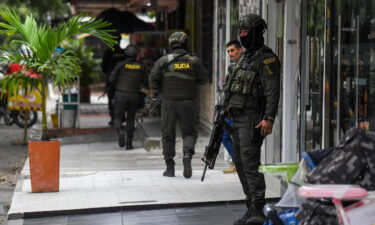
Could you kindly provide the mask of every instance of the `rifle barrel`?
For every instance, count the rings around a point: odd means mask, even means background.
[[[208,164],[206,163],[205,165],[201,179],[201,181],[204,181],[205,175],[207,168]]]

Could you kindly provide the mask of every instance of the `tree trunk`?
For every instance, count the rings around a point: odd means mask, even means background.
[[[48,141],[49,139],[48,135],[47,134],[47,123],[46,106],[46,97],[47,99],[46,93],[46,89],[47,85],[46,84],[46,80],[43,80],[42,83],[41,97],[42,99],[42,135],[41,140],[44,141]]]

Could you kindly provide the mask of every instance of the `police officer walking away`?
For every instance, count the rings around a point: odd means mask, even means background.
[[[257,224],[263,224],[265,218],[262,210],[265,203],[265,182],[263,174],[257,171],[260,165],[261,147],[264,137],[271,133],[275,117],[277,112],[280,93],[280,61],[270,48],[264,45],[264,41],[263,34],[266,28],[266,23],[259,15],[253,14],[248,14],[239,19],[239,31],[240,41],[242,45],[246,50],[232,70],[228,75],[224,87],[225,91],[229,94],[228,112],[233,116],[233,138],[236,168],[246,197],[248,211],[240,219],[234,222],[234,225]]]
[[[108,108],[111,120],[109,121],[109,125],[114,125],[114,104],[113,106],[115,91],[115,87],[111,85],[109,81],[109,77],[111,73],[117,64],[118,63],[124,61],[126,57],[125,56],[124,50],[120,48],[120,44],[121,38],[119,33],[117,36],[118,43],[114,46],[114,50],[113,50],[109,48],[105,50],[103,56],[101,65],[102,71],[105,75],[105,92],[107,93],[108,101]]]
[[[178,121],[180,127],[183,140],[183,160],[184,170],[183,174],[185,178],[190,178],[192,174],[191,159],[195,152],[194,150],[198,134],[195,125],[196,98],[197,84],[203,84],[206,79],[206,73],[199,58],[191,54],[187,50],[187,42],[188,36],[183,32],[175,32],[169,38],[170,53],[160,58],[155,62],[150,75],[152,88],[158,89],[161,94],[162,99],[161,108],[162,136],[163,154],[167,167],[163,175],[169,177],[175,177],[175,172],[174,167],[175,163],[173,159],[176,154],[175,148],[176,136],[176,124]]]
[[[115,110],[114,115],[114,124],[118,134],[118,143],[121,148],[125,146],[125,132],[126,130],[126,149],[133,149],[132,141],[135,128],[135,116],[140,106],[141,98],[141,86],[147,86],[147,75],[142,64],[135,59],[139,53],[139,49],[136,45],[130,44],[125,49],[126,60],[118,64],[111,74],[109,80],[111,85],[115,87],[115,102],[114,106]],[[126,124],[125,131],[122,126],[123,118],[126,112]]]

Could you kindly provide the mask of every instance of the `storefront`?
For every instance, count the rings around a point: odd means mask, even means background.
[[[324,148],[335,145],[349,127],[360,127],[367,130],[375,130],[375,2],[371,0],[358,1],[342,0],[333,1],[327,0],[306,1],[307,16],[306,27],[306,52],[307,56],[305,65],[307,74],[305,82],[307,90],[301,92],[302,98],[306,100],[301,108],[301,114],[306,116],[301,118],[301,123],[305,123],[305,129],[301,131],[301,140],[304,140],[301,150]]]
[[[267,137],[263,146],[263,162],[286,162],[299,161],[300,153],[307,150],[324,148],[336,145],[347,129],[351,127],[360,127],[367,130],[375,130],[375,2],[371,0],[358,1],[342,0],[303,0],[299,1],[289,0],[253,0],[249,1],[239,0],[215,0],[214,58],[216,102],[221,94],[222,83],[229,60],[225,53],[225,43],[238,37],[234,25],[239,16],[249,13],[260,13],[269,26],[265,35],[266,44],[271,47],[279,57],[282,64],[282,79],[281,83],[282,95],[280,102],[278,117],[274,125],[273,134]]]

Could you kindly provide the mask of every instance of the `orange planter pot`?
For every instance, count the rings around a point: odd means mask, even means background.
[[[30,169],[30,176],[31,180],[32,192],[55,192],[59,191],[59,177],[60,155],[60,141],[30,141],[28,144],[29,157]]]

